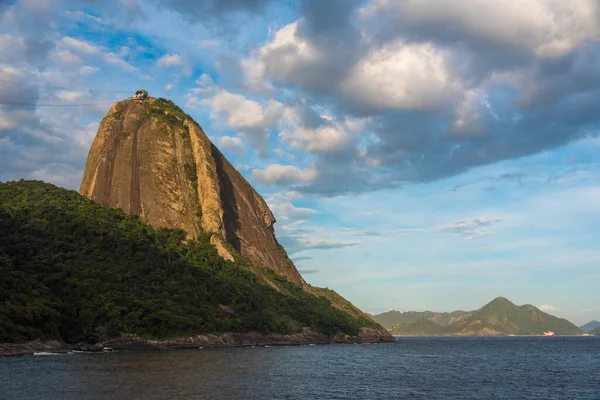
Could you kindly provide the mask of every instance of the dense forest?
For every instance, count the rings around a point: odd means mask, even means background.
[[[35,339],[62,339],[68,342],[95,342],[124,334],[158,339],[206,333],[240,332],[291,333],[309,325],[315,331],[329,335],[341,333],[356,335],[360,326],[379,326],[372,321],[334,308],[326,297],[313,295],[269,270],[256,275],[246,261],[229,262],[222,259],[210,243],[210,235],[205,235],[193,240],[186,240],[184,231],[152,227],[118,209],[104,207],[78,194],[40,181],[22,181],[0,183],[0,342],[20,342]],[[278,290],[264,283],[259,274],[277,282]]]

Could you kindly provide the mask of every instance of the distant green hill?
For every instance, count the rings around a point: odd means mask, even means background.
[[[596,320],[593,320],[582,326],[580,326],[580,329],[585,332],[590,332],[598,328],[600,328],[600,322]]]
[[[142,222],[139,217],[125,214],[122,210],[105,207],[77,193],[38,181],[0,182],[0,342],[18,342],[36,339],[62,339],[68,342],[95,342],[124,334],[156,339],[190,336],[205,333],[243,332],[286,333],[301,332],[304,326],[326,335],[347,334],[356,337],[360,327],[382,328],[333,291],[313,288],[314,295],[269,269],[263,271],[269,282],[254,273],[250,264],[240,257],[234,262],[224,260],[210,242],[210,234],[199,235],[196,240],[187,240],[183,230],[156,228]]]
[[[499,297],[477,310],[469,312],[457,311],[451,313],[421,312],[404,312],[392,311],[373,316],[374,320],[378,322],[393,334],[398,335],[507,335],[511,334],[520,335],[535,335],[550,331],[560,335],[579,334],[583,332],[569,321],[548,314],[531,305],[518,306],[503,297]]]
[[[413,311],[401,312],[393,310],[372,317],[385,327],[391,327],[395,325],[403,325],[413,323],[424,319],[429,320],[441,326],[446,326],[459,317],[467,313],[463,311],[455,311],[451,313],[442,313],[427,311],[421,312]]]
[[[456,333],[454,328],[451,326],[442,326],[428,319],[420,319],[415,321],[407,323],[401,325],[401,331],[403,335],[412,335],[416,336],[423,335],[446,335]]]
[[[588,333],[590,333],[596,335],[600,335],[600,327],[598,327]]]

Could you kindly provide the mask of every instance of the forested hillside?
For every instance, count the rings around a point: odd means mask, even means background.
[[[354,316],[333,307],[328,299],[310,294],[270,270],[264,271],[280,290],[266,284],[252,272],[246,261],[226,262],[210,243],[209,233],[187,242],[183,231],[163,228],[156,229],[140,221],[139,217],[125,214],[122,210],[105,207],[78,194],[40,181],[0,182],[0,342],[17,342],[35,339],[50,339],[61,338],[68,342],[94,342],[124,334],[152,338],[167,338],[204,333],[245,332],[249,331],[287,333],[298,331],[308,325],[315,331],[329,335],[341,333],[357,335],[360,326],[380,327],[372,321]]]

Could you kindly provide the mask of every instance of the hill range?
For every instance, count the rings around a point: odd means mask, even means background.
[[[498,297],[478,310],[470,311],[438,312],[426,311],[422,312],[410,311],[406,312],[390,311],[373,316],[374,320],[378,322],[394,335],[421,336],[429,335],[433,336],[444,335],[477,336],[482,335],[539,335],[549,331],[553,332],[557,335],[576,335],[583,334],[582,330],[567,320],[550,315],[529,304],[520,306],[514,304],[504,297]]]

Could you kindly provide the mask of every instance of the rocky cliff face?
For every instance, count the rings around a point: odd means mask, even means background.
[[[233,258],[229,246],[251,261],[255,267],[267,267],[286,277],[294,283],[306,284],[275,238],[273,226],[275,218],[263,199],[210,141],[200,126],[170,101],[150,97],[142,100],[131,99],[115,103],[102,121],[89,153],[79,193],[106,205],[121,208],[126,212],[136,214],[152,225],[159,227],[180,228],[193,237],[205,232],[214,234],[211,241],[223,258]]]

